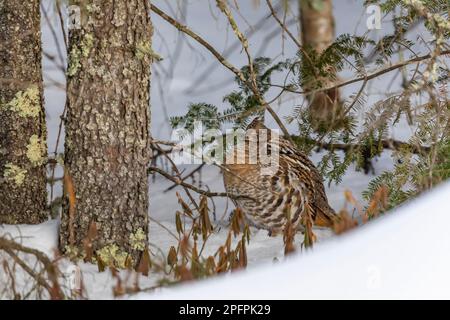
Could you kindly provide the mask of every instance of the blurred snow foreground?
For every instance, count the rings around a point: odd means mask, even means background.
[[[289,257],[286,262],[282,256],[282,240],[267,237],[266,233],[257,232],[250,242],[249,253],[254,263],[245,271],[241,271],[207,280],[192,282],[148,293],[142,293],[127,298],[148,299],[323,299],[413,298],[450,298],[450,204],[448,200],[450,193],[450,183],[446,183],[429,193],[366,225],[346,234],[321,241],[315,245],[313,250]],[[37,226],[0,226],[0,235],[7,235],[13,238],[20,238],[21,243],[39,250],[52,257],[58,242],[58,221],[54,220]],[[113,280],[108,272],[98,273],[95,265],[82,264],[81,267],[89,299],[106,299],[113,298],[112,292]],[[152,241],[159,243],[163,247],[167,247],[171,243],[155,230]],[[159,278],[155,275],[146,280],[150,285]],[[224,231],[217,236],[219,243],[223,242]],[[278,257],[278,263],[270,262],[274,255]]]
[[[448,198],[450,194],[450,182],[405,205],[394,212],[345,235],[317,244],[311,252],[293,257],[282,263],[262,265],[249,271],[240,272],[196,283],[190,283],[153,294],[140,294],[135,298],[144,299],[313,299],[317,298],[340,299],[424,298],[429,299],[450,298],[450,204]]]

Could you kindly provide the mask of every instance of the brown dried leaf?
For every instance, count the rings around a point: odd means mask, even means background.
[[[176,248],[173,246],[171,246],[167,259],[167,262],[169,266],[173,266],[176,265],[178,261],[177,252]]]
[[[182,206],[183,212],[191,218],[195,217],[194,216],[194,215],[191,209],[190,209],[189,205],[186,204],[182,198],[179,193],[176,193],[176,195],[178,199],[179,204]]]
[[[358,224],[357,220],[352,218],[347,211],[343,210],[339,213],[339,218],[335,223],[333,227],[335,233],[339,235],[353,229],[358,226]]]
[[[201,217],[201,225],[202,235],[204,242],[208,237],[211,232],[212,232],[213,228],[210,220],[209,213],[208,205],[207,201],[207,197],[202,196],[200,202],[199,210]]]
[[[148,276],[151,268],[151,261],[149,252],[148,248],[145,248],[144,252],[142,253],[140,261],[138,266],[137,271],[145,276]]]
[[[181,219],[181,214],[178,210],[176,213],[176,227],[178,234],[182,234],[184,232],[183,229],[183,225]]]
[[[87,262],[91,262],[94,255],[93,245],[93,241],[97,238],[98,233],[97,226],[95,221],[91,221],[86,238],[84,239],[83,240],[83,246],[85,254],[85,258],[84,261]]]

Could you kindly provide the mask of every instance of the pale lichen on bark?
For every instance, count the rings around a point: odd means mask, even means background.
[[[78,71],[81,66],[80,60],[81,56],[81,53],[78,47],[75,46],[70,52],[68,57],[69,63],[69,65],[67,71],[67,75],[71,77],[75,75]]]
[[[139,228],[136,232],[131,234],[130,237],[130,242],[132,249],[140,251],[144,251],[147,244],[146,243],[147,239],[147,235],[143,229],[141,228]]]
[[[143,252],[147,247],[147,234],[141,228],[135,233],[130,235],[131,248],[134,252],[124,250],[123,247],[115,243],[108,244],[96,250],[90,261],[88,261],[86,253],[84,249],[76,246],[66,245],[64,248],[65,255],[73,261],[78,261],[82,260],[86,262],[90,262],[96,264],[100,262],[104,267],[125,268],[129,268],[134,266],[139,262],[136,252]]]
[[[47,149],[47,145],[45,140],[41,138],[40,139],[38,135],[32,135],[26,148],[27,148],[27,152],[26,154],[29,160],[33,166],[37,166],[42,165],[44,164],[47,158],[46,155]]]
[[[15,185],[19,187],[23,185],[24,182],[26,177],[27,171],[26,169],[23,169],[16,165],[11,163],[7,163],[4,167],[5,168],[4,173],[4,178],[7,180],[12,181],[16,184]]]
[[[19,116],[24,118],[27,117],[38,118],[41,112],[41,97],[39,89],[36,85],[32,85],[25,91],[20,91],[16,93],[14,98],[8,103],[3,106],[18,114]]]

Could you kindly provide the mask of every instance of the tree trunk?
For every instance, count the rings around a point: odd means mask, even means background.
[[[333,43],[335,35],[335,25],[332,7],[332,0],[300,0],[300,17],[302,45],[310,48],[314,50],[316,54],[320,55]],[[318,126],[328,126],[329,122],[336,119],[340,108],[339,93],[337,89],[327,91],[313,93],[307,96],[309,102],[310,112],[312,119],[312,123]],[[333,77],[335,76],[335,70],[331,69],[329,71],[330,76],[326,78],[318,77],[307,83],[303,83],[303,90],[314,90],[320,88],[330,87],[334,85]],[[308,59],[304,59],[304,63],[309,63]]]
[[[35,224],[43,222],[47,218],[46,205],[47,201],[46,180],[46,171],[45,167],[47,154],[45,116],[43,101],[43,85],[41,60],[42,56],[40,22],[40,9],[38,0],[1,0],[0,5],[0,224]]]
[[[60,244],[63,251],[70,255],[93,255],[104,264],[122,267],[137,263],[142,252],[147,244],[148,224],[148,184],[147,171],[150,158],[149,132],[150,118],[149,93],[152,55],[151,42],[152,30],[147,0],[86,0],[70,2],[81,7],[81,28],[71,30],[69,34],[68,105],[66,123],[65,160],[65,198],[60,235]]]

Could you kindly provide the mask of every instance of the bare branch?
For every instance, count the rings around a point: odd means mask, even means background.
[[[182,179],[174,177],[168,173],[163,170],[156,167],[151,167],[148,169],[150,174],[150,172],[156,172],[163,176],[167,179],[173,182],[177,185],[187,188],[201,195],[203,195],[209,197],[227,197],[233,199],[241,199],[243,198],[250,199],[250,197],[239,195],[232,194],[224,192],[211,192],[203,190],[185,182]]]

